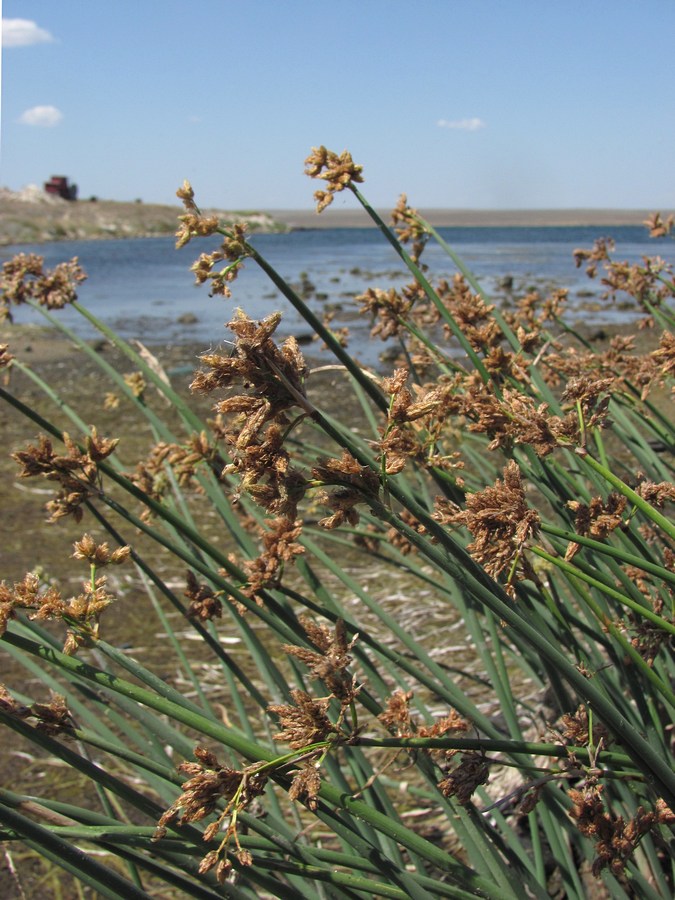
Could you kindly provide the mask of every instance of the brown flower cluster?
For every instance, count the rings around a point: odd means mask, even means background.
[[[261,594],[265,589],[279,586],[284,572],[285,564],[291,562],[305,550],[297,541],[302,531],[302,521],[292,520],[281,516],[272,520],[266,521],[267,530],[263,532],[262,538],[264,550],[256,559],[244,561],[243,567],[248,579],[243,592],[262,604]]]
[[[110,552],[109,545],[105,542],[98,544],[89,533],[85,533],[82,538],[74,543],[73,558],[80,560],[88,560],[93,567],[98,568],[110,565],[118,565],[127,561],[131,553],[131,548],[127,545],[121,546]]]
[[[304,386],[307,370],[296,340],[290,337],[279,348],[271,338],[280,321],[280,314],[273,314],[257,324],[240,312],[229,325],[237,337],[232,353],[228,357],[216,352],[201,356],[208,369],[196,373],[191,389],[203,393],[241,384],[246,392],[232,395],[218,402],[214,408],[228,421],[219,420],[218,435],[230,446],[231,462],[224,470],[224,475],[237,474],[243,489],[272,514],[295,520],[298,503],[304,493],[304,479],[290,466],[288,454],[283,447],[283,440],[292,423],[286,413],[294,407],[299,407],[301,417],[312,412]]]
[[[411,715],[409,705],[413,695],[412,691],[404,692],[397,689],[389,696],[385,710],[378,715],[378,719],[387,729],[398,737],[441,737],[451,732],[465,732],[470,728],[469,723],[465,720],[453,709],[450,714],[439,719],[431,725],[423,725],[414,721]],[[455,751],[444,751],[445,756],[453,755]]]
[[[601,746],[607,747],[612,741],[610,734],[604,725],[596,720],[593,721],[592,734],[590,728],[591,722],[588,712],[588,708],[583,704],[578,707],[574,713],[566,713],[561,716],[558,725],[559,733],[566,745],[570,744],[576,746],[597,748]]]
[[[235,318],[228,325],[237,338],[231,354],[227,356],[217,353],[203,354],[201,359],[209,370],[197,372],[190,389],[205,394],[241,381],[249,392],[220,401],[215,408],[222,414],[236,413],[241,427],[234,443],[239,450],[245,448],[269,421],[276,419],[287,425],[282,413],[295,406],[307,407],[304,385],[307,370],[296,341],[290,337],[279,349],[270,337],[279,325],[281,314],[275,313],[256,324],[239,309]]]
[[[229,842],[233,841],[236,848],[236,858],[240,865],[249,866],[253,862],[250,852],[241,847],[237,831],[237,814],[251,804],[253,800],[264,792],[267,776],[252,768],[239,771],[220,764],[215,754],[207,749],[197,746],[193,752],[198,762],[183,762],[178,770],[191,777],[181,785],[183,792],[160,818],[154,839],[158,840],[165,836],[167,828],[174,824],[181,825],[202,820],[217,810],[219,815],[204,831],[203,840],[208,843],[215,839],[229,817],[220,848],[210,851],[202,860],[198,871],[203,874],[214,868],[218,882],[222,884],[232,869],[232,864],[227,855]],[[221,802],[225,804],[223,808],[219,808]]]
[[[407,555],[416,550],[416,549],[409,539],[399,532],[397,528],[391,527],[386,534],[387,545],[394,547],[403,555]],[[421,535],[426,533],[426,529],[407,509],[402,509],[399,514],[399,518],[403,523],[416,532]],[[454,464],[457,469],[463,467],[463,463],[454,459]],[[462,486],[462,478],[455,478],[457,486]]]
[[[608,426],[607,411],[613,379],[601,379],[586,376],[570,380],[562,398],[563,407],[571,410],[561,417],[551,414],[546,403],[537,404],[533,397],[513,388],[505,387],[500,397],[489,386],[475,380],[467,384],[463,395],[455,399],[454,406],[467,420],[469,431],[487,434],[491,439],[488,450],[500,448],[508,450],[515,444],[529,444],[539,456],[545,456],[562,446],[585,446],[589,431],[594,428],[603,428]]]
[[[317,202],[317,213],[321,212],[332,202],[335,193],[350,187],[355,183],[363,183],[362,171],[363,167],[354,163],[350,153],[346,150],[339,155],[322,146],[318,148],[314,147],[305,161],[305,174],[312,178],[317,178],[323,180],[327,183],[327,191],[318,190],[314,193],[314,197]]]
[[[115,598],[106,589],[106,575],[84,581],[82,592],[64,601],[60,590],[52,585],[42,585],[38,574],[28,573],[21,582],[15,583],[11,589],[5,582],[0,582],[0,634],[6,630],[9,620],[14,618],[17,610],[34,610],[28,618],[38,620],[58,619],[63,621],[69,626],[63,652],[72,656],[84,642],[97,640],[99,636],[99,622],[101,614]],[[121,562],[125,559],[118,557],[117,562]]]
[[[235,280],[243,266],[243,260],[252,253],[246,242],[246,223],[236,223],[232,227],[228,236],[224,238],[220,248],[210,253],[202,253],[196,262],[190,268],[195,273],[196,284],[202,284],[210,280],[211,284],[210,296],[219,295],[230,298],[231,294],[229,285]],[[215,264],[228,259],[229,264],[214,272]]]
[[[333,741],[337,742],[344,716],[353,703],[359,689],[355,679],[347,670],[352,661],[349,652],[357,639],[347,640],[344,622],[338,619],[333,634],[327,626],[317,624],[307,616],[300,616],[300,624],[316,649],[284,644],[284,650],[307,666],[312,676],[322,681],[330,692],[327,697],[314,698],[304,690],[291,690],[292,704],[269,705],[268,712],[278,717],[281,729],[273,739],[287,742],[292,749],[304,751],[290,785],[289,799],[305,803],[312,811],[317,808],[321,780],[320,765],[327,752],[323,747],[309,749],[313,744],[325,742],[333,735]],[[328,715],[328,707],[334,698],[340,703],[340,710],[334,723]]]
[[[595,277],[597,270],[597,264],[600,262],[607,262],[611,260],[611,254],[615,248],[615,244],[613,240],[609,238],[600,238],[595,241],[591,249],[578,248],[573,251],[573,257],[576,267],[579,268],[585,263],[587,263],[586,273],[590,277]]]
[[[396,206],[392,212],[391,221],[400,242],[405,244],[412,240],[412,246],[410,255],[414,262],[418,262],[429,238],[429,232],[420,221],[416,210],[411,208],[408,204],[406,194],[401,194]]]
[[[4,319],[13,320],[8,307],[32,301],[51,310],[57,310],[77,300],[77,288],[87,277],[76,258],[58,265],[52,270],[44,270],[44,258],[35,254],[25,254],[21,253],[4,263],[0,280],[0,322]]]
[[[565,354],[549,353],[545,359],[547,380],[550,384],[587,377],[606,381],[608,393],[627,392],[627,381],[639,389],[642,401],[658,385],[663,384],[675,370],[675,336],[670,332],[663,332],[657,349],[641,354],[634,354],[634,336],[617,336],[612,339],[607,350],[601,354],[595,351],[579,352],[570,347]]]
[[[5,368],[9,368],[10,364],[14,357],[10,352],[8,344],[0,344],[0,369]]]
[[[474,792],[478,786],[487,783],[490,774],[489,765],[484,755],[478,752],[471,751],[463,754],[454,769],[437,785],[445,797],[455,797],[460,804],[464,806],[468,805]]]
[[[51,702],[47,704],[39,703],[34,703],[29,707],[19,703],[11,694],[4,684],[0,684],[0,709],[8,715],[23,720],[33,719],[37,730],[50,736],[61,735],[67,737],[72,736],[73,728],[73,719],[64,699],[65,698],[51,691]]]
[[[387,475],[396,474],[403,470],[408,459],[415,459],[419,463],[449,472],[463,468],[463,463],[458,459],[459,453],[446,454],[438,452],[438,443],[445,424],[451,414],[459,409],[461,402],[455,395],[457,381],[441,379],[435,384],[421,386],[413,385],[414,394],[406,385],[409,372],[404,368],[398,368],[390,378],[381,379],[383,391],[390,396],[387,422],[382,431],[382,438],[376,445],[380,452],[383,469]]]
[[[463,510],[444,498],[437,498],[434,517],[444,525],[463,525],[472,533],[473,540],[467,547],[468,551],[493,579],[498,580],[503,573],[507,572],[506,589],[511,595],[515,595],[515,582],[524,578],[531,578],[533,573],[525,554],[528,541],[538,533],[540,517],[537,511],[528,507],[520,469],[515,461],[509,460],[503,471],[503,479],[479,492],[467,495],[466,506]]]
[[[94,427],[91,435],[87,437],[85,451],[81,450],[66,432],[62,438],[66,448],[66,455],[60,455],[56,453],[50,440],[44,435],[40,436],[38,445],[29,445],[26,450],[13,453],[12,457],[21,467],[19,477],[25,478],[40,476],[59,483],[61,487],[56,497],[47,503],[46,507],[50,514],[50,523],[70,514],[79,522],[83,514],[81,506],[87,499],[100,493],[98,464],[112,453],[118,443],[117,439],[111,440],[99,437]]]
[[[305,633],[318,651],[293,645],[284,645],[283,649],[290,655],[302,661],[308,668],[313,676],[323,681],[332,695],[343,703],[351,703],[357,692],[354,679],[346,670],[352,661],[349,652],[356,641],[356,637],[348,642],[344,621],[340,619],[336,622],[333,634],[327,626],[317,624],[306,616],[300,616],[299,620]]]
[[[183,203],[187,213],[179,217],[180,225],[176,233],[176,247],[181,248],[195,236],[207,236],[216,232],[220,226],[217,216],[203,216],[194,201],[194,192],[189,182],[185,180],[181,188],[176,191],[176,195]]]
[[[615,529],[621,527],[627,502],[624,496],[612,491],[605,500],[598,496],[592,498],[588,504],[573,500],[567,502],[567,507],[575,513],[575,531],[582,536],[590,536],[602,540]],[[580,548],[579,544],[573,542],[568,546],[565,556],[565,560],[571,560]]]
[[[186,445],[160,441],[153,446],[147,460],[137,463],[134,473],[129,476],[135,485],[155,500],[160,500],[169,486],[165,470],[167,466],[171,469],[181,487],[201,491],[201,485],[195,480],[198,467],[203,464],[221,471],[223,463],[215,447],[210,444],[207,432],[190,434]]]
[[[675,502],[675,484],[672,482],[664,482],[656,483],[649,481],[642,481],[636,488],[636,493],[649,503],[654,506],[660,509],[668,502]]]
[[[327,709],[330,703],[331,697],[315,699],[303,690],[295,689],[290,692],[294,704],[269,705],[267,710],[278,717],[282,730],[273,736],[274,740],[287,742],[292,749],[301,749],[315,743],[325,741],[329,735],[336,733],[336,727],[327,715]]]
[[[355,507],[360,503],[367,502],[369,497],[377,496],[380,484],[379,475],[368,466],[360,464],[347,450],[344,450],[340,459],[329,459],[313,468],[312,475],[316,482],[325,485],[338,485],[337,489],[330,492],[320,491],[317,495],[317,501],[330,507],[333,511],[331,515],[321,519],[318,524],[329,530],[337,528],[345,522],[355,527],[359,521],[359,514]]]
[[[355,301],[361,304],[361,314],[369,314],[375,321],[370,336],[377,337],[384,341],[405,331],[404,324],[412,308],[417,294],[404,291],[400,293],[394,287],[387,290],[370,287],[362,294],[356,297]]]
[[[588,261],[587,274],[592,278],[596,277],[598,263],[602,262],[605,274],[600,282],[607,288],[602,296],[613,300],[620,294],[625,294],[632,298],[648,314],[639,327],[650,327],[654,324],[653,309],[662,305],[675,296],[675,283],[673,279],[673,268],[658,257],[643,257],[641,264],[612,260],[611,253],[614,248],[613,242],[604,239],[597,242],[591,250],[578,249],[573,252],[577,267]],[[645,222],[653,237],[663,236],[671,232],[672,226],[672,217],[665,222],[658,213]]]
[[[195,618],[202,622],[208,621],[222,616],[222,603],[219,596],[220,592],[215,592],[208,584],[198,582],[196,577],[192,571],[188,569],[187,576],[187,587],[184,595],[190,601],[187,612],[188,618]]]
[[[647,227],[652,238],[660,238],[669,235],[672,231],[675,224],[675,216],[671,213],[664,222],[661,213],[657,212],[647,218],[643,224]]]
[[[633,816],[626,821],[623,816],[613,814],[605,808],[602,795],[603,788],[594,776],[589,776],[582,786],[568,791],[572,804],[569,814],[576,822],[580,832],[595,842],[596,857],[592,865],[592,873],[597,877],[607,867],[618,879],[622,876],[626,865],[642,838],[652,829],[661,825],[672,826],[675,822],[675,816],[662,800],[657,801],[654,811],[647,811],[640,805]]]

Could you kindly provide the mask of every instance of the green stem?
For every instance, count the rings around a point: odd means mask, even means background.
[[[222,743],[253,763],[270,762],[277,758],[277,754],[242,736],[216,722],[154,694],[117,676],[102,671],[81,661],[7,631],[1,639],[15,646],[85,680],[127,697]],[[476,890],[476,896],[495,897],[492,883],[457,862],[447,853],[377,810],[324,782],[318,795],[332,807],[364,821],[380,832],[396,841],[457,879],[460,884]]]

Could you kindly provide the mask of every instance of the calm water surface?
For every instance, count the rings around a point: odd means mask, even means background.
[[[233,287],[233,299],[209,298],[207,286],[195,287],[189,267],[199,254],[215,248],[217,241],[196,240],[177,252],[172,237],[59,243],[0,248],[0,261],[20,251],[43,254],[48,267],[77,255],[89,277],[80,289],[80,301],[126,338],[137,338],[148,343],[202,343],[206,349],[230,338],[224,326],[238,305],[256,319],[278,309],[284,312],[279,334],[306,333],[308,328],[252,261],[248,261]],[[641,226],[606,227],[553,227],[453,228],[439,229],[443,237],[461,256],[491,294],[500,294],[499,279],[512,275],[516,297],[534,285],[544,292],[551,285],[569,288],[571,319],[584,319],[598,325],[626,321],[635,314],[600,299],[601,286],[573,266],[572,251],[578,247],[590,248],[596,238],[611,234],[616,242],[615,258],[638,261],[642,255],[659,255],[671,262],[675,261],[673,241],[652,241]],[[321,296],[310,301],[317,311],[327,307],[335,310],[334,326],[349,324],[352,328],[352,348],[365,346],[369,327],[367,322],[355,324],[351,297],[371,286],[385,288],[402,285],[410,280],[393,250],[374,228],[295,231],[288,234],[261,234],[251,238],[257,249],[289,282],[297,284],[304,272]],[[452,276],[455,268],[439,248],[430,244],[423,257],[435,278]],[[59,315],[83,337],[94,337],[94,330],[74,312],[66,309]],[[40,321],[39,316],[24,308],[16,310],[16,322]],[[177,320],[187,312],[197,319],[190,325]]]

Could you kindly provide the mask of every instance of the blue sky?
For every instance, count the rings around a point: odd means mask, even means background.
[[[675,207],[675,90],[672,74],[675,3],[671,0],[555,0],[342,0],[338,3],[274,0],[3,0],[1,184],[14,189],[65,173],[80,185],[80,195],[174,203],[176,186],[190,178],[202,205],[236,209],[310,208],[315,185],[303,175],[303,161],[313,144],[350,152],[364,167],[364,192],[374,205],[390,208],[403,190],[415,207],[524,208],[588,207],[670,209]]]

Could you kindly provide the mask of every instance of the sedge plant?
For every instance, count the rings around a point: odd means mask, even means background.
[[[106,897],[363,898],[514,897],[670,897],[673,891],[675,776],[673,769],[675,529],[671,521],[673,427],[666,405],[674,371],[673,273],[658,257],[631,264],[615,261],[607,240],[575,254],[612,296],[630,296],[656,339],[645,353],[621,335],[600,353],[565,320],[566,291],[526,295],[498,307],[439,234],[401,198],[388,225],[361,194],[362,170],[350,157],[320,147],[305,162],[322,213],[339,190],[352,192],[410,276],[404,288],[366,287],[356,301],[393,362],[368,371],[307,296],[290,285],[259,252],[244,228],[201,213],[189,183],[182,186],[178,247],[217,234],[221,243],[191,266],[197,281],[227,301],[249,264],[260,267],[331,355],[309,364],[294,337],[277,340],[283,309],[257,322],[234,310],[221,348],[202,354],[187,397],[147,351],[123,340],[76,299],[83,273],[75,260],[46,272],[39,256],[21,254],[4,265],[2,295],[8,317],[13,304],[28,303],[88,355],[124,411],[152,435],[152,445],[132,468],[118,460],[117,437],[103,437],[40,372],[2,346],[0,366],[45,394],[45,412],[35,410],[6,381],[0,396],[39,432],[34,442],[13,451],[21,479],[42,479],[53,491],[47,504],[49,522],[83,521],[71,553],[84,578],[75,596],[37,571],[0,588],[1,652],[26,679],[1,687],[0,722],[43,759],[58,760],[73,776],[73,797],[24,789],[0,790],[0,837],[11,855],[19,845],[60,867],[82,887]],[[106,638],[106,620],[130,590],[171,647],[171,678],[140,652]],[[130,376],[60,322],[56,311],[66,303],[75,308],[134,371]],[[430,240],[437,243],[457,269],[454,279],[436,279],[421,259]],[[649,223],[653,236],[666,238],[673,224],[655,215]],[[120,566],[132,573],[125,584],[114,576]]]

